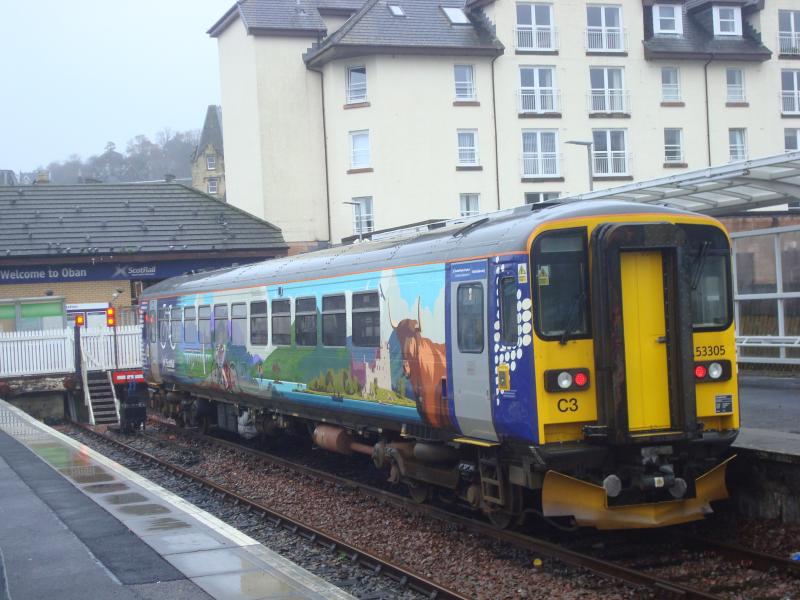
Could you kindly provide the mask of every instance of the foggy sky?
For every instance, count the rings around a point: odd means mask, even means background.
[[[153,139],[159,130],[168,127],[175,131],[201,128],[208,104],[220,104],[217,41],[204,33],[233,4],[235,0],[0,0],[0,169],[29,171],[55,160],[62,161],[75,152],[83,158],[103,152],[106,142],[113,141],[122,153],[128,140],[141,133]]]

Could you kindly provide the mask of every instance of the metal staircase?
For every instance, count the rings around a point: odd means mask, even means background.
[[[84,389],[88,406],[90,411],[90,419],[93,424],[100,424],[104,425],[117,424],[119,420],[118,404],[113,386],[111,381],[110,372],[106,371],[89,371],[86,377],[86,385]]]

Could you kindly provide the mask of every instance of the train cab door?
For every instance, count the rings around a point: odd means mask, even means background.
[[[489,343],[487,309],[488,303],[487,260],[448,264],[448,284],[449,328],[448,359],[452,400],[456,419],[462,433],[466,436],[487,440],[496,441],[497,437],[492,420],[489,359]]]
[[[160,324],[158,320],[157,305],[157,300],[149,300],[146,318],[146,339],[145,343],[148,350],[147,370],[149,370],[149,380],[153,382],[160,383],[161,379],[160,370],[160,347],[158,338]]]

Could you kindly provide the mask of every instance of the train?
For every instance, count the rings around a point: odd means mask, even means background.
[[[514,526],[532,513],[551,522],[606,529],[654,528],[702,519],[712,512],[711,502],[727,498],[726,467],[739,424],[729,237],[721,224],[711,217],[655,205],[597,200],[522,206],[401,234],[264,262],[175,277],[148,287],[142,296],[144,373],[149,392],[149,409],[190,425],[276,440],[287,431],[310,435],[318,448],[345,454],[366,454],[418,503],[437,497],[452,499],[484,513],[498,527]]]

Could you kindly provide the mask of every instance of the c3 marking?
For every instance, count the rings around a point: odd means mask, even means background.
[[[563,398],[558,400],[557,404],[557,408],[560,412],[564,413],[569,412],[576,412],[579,410],[578,401],[575,397],[567,399]]]

